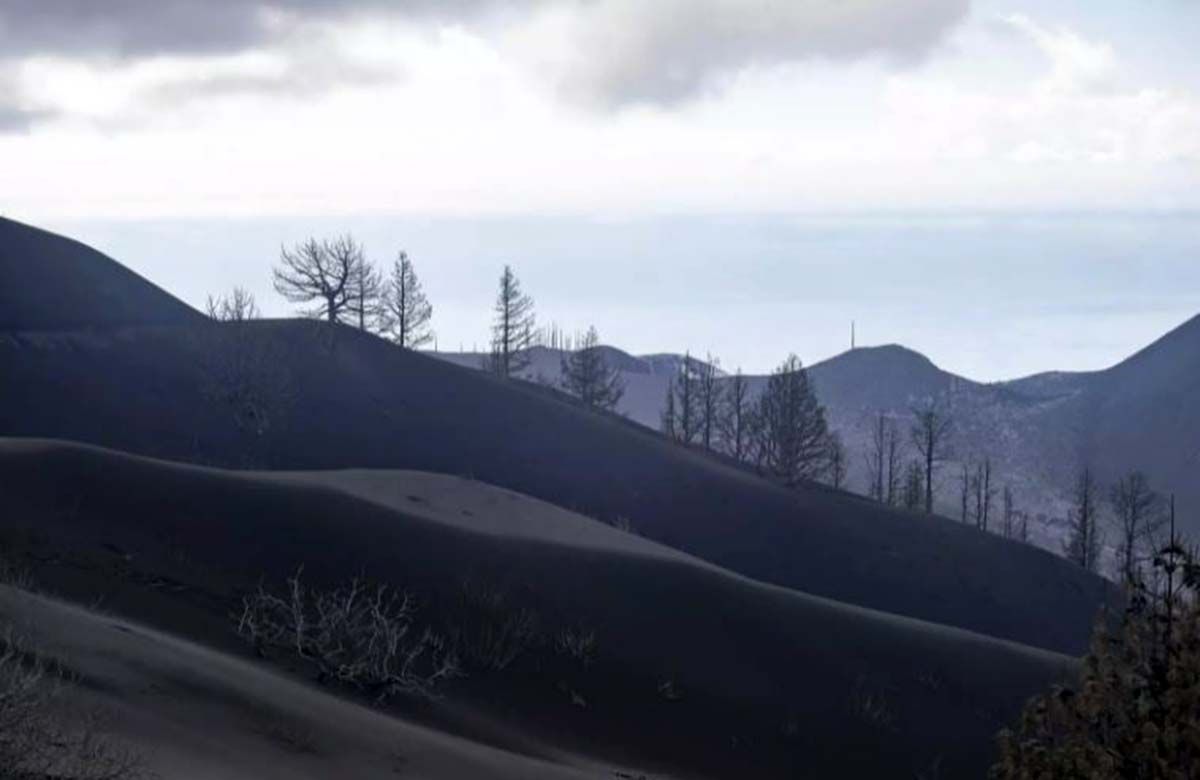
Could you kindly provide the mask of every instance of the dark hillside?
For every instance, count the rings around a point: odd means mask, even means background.
[[[65,330],[145,324],[194,324],[202,318],[199,313],[109,258],[76,241],[0,217],[0,330]]]
[[[239,594],[262,580],[279,583],[303,563],[309,584],[333,583],[356,575],[413,590],[432,611],[467,580],[503,591],[514,605],[535,610],[546,626],[580,626],[596,634],[596,661],[582,672],[518,663],[503,673],[470,675],[446,689],[449,703],[420,717],[450,717],[468,707],[488,722],[519,728],[527,745],[538,742],[678,776],[911,778],[935,766],[951,777],[981,776],[993,749],[993,735],[1029,695],[1072,671],[1070,659],[978,635],[861,609],[758,583],[534,500],[472,481],[409,473],[245,474],[186,467],[51,441],[0,441],[0,492],[5,496],[4,541],[36,562],[38,579],[73,597],[102,598],[106,607],[209,644],[238,649],[228,616]],[[389,507],[381,492],[391,489],[406,512]],[[354,497],[375,490],[377,501]],[[554,685],[566,678],[569,696]]]
[[[789,491],[708,457],[673,446],[657,434],[616,418],[591,413],[536,387],[510,382],[394,347],[374,336],[303,322],[259,322],[240,330],[235,326],[144,329],[109,338],[72,336],[0,338],[0,434],[78,440],[159,457],[226,465],[297,469],[360,467],[413,469],[476,477],[612,523],[622,517],[647,536],[755,578],[842,601],[1070,652],[1081,651],[1106,590],[1101,581],[1042,551],[1016,545],[952,522],[890,511],[850,495],[819,488]],[[210,366],[242,351],[249,342],[286,368],[286,377],[251,375],[278,398],[265,403],[270,422],[261,433],[245,427],[234,402],[213,392]]]

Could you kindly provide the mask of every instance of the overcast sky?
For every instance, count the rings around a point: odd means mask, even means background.
[[[570,328],[596,323],[605,339],[635,351],[712,349],[729,365],[762,371],[793,349],[810,362],[842,349],[850,318],[860,321],[865,341],[902,341],[953,369],[989,380],[1043,369],[1103,367],[1200,309],[1200,56],[1200,4],[1184,0],[999,2],[994,0],[227,0],[0,0],[0,212],[91,241],[194,303],[210,290],[241,283],[256,289],[269,312],[285,311],[270,295],[269,268],[280,245],[316,233],[357,230],[377,261],[408,248],[433,296],[442,346],[484,342],[491,286],[502,262],[513,262],[546,318]]]

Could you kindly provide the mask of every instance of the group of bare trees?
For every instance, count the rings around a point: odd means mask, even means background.
[[[1093,469],[1086,464],[1077,471],[1072,488],[1070,513],[1068,519],[1069,534],[1063,549],[1067,557],[1082,567],[1095,572],[1102,568],[1107,528],[1115,534],[1115,570],[1124,583],[1134,583],[1139,580],[1149,559],[1149,551],[1161,542],[1160,535],[1168,523],[1169,511],[1167,502],[1151,486],[1145,474],[1136,470],[1123,475],[1104,494]]]
[[[333,323],[345,323],[386,336],[403,348],[415,349],[427,344],[435,338],[431,329],[432,307],[423,290],[412,261],[404,251],[400,252],[386,276],[367,259],[363,246],[350,235],[319,241],[313,238],[281,251],[280,261],[273,271],[274,289],[289,302],[301,305],[303,314]]]
[[[883,412],[877,413],[870,423],[870,435],[865,456],[868,496],[889,506],[901,506],[912,511],[933,512],[937,471],[949,456],[948,440],[953,428],[953,420],[944,402],[936,397],[912,409],[906,437],[901,425],[906,422],[905,418]]]
[[[822,478],[839,487],[844,483],[846,472],[845,450],[840,441],[829,429],[825,413],[803,365],[795,355],[791,355],[772,373],[761,392],[752,399],[749,383],[740,372],[728,378],[721,376],[717,361],[709,355],[706,361],[695,360],[686,354],[668,385],[662,429],[667,436],[682,444],[720,453],[749,464],[789,486]]]

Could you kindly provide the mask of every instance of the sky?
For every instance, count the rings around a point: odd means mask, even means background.
[[[0,0],[0,213],[90,242],[193,304],[236,283],[251,288],[271,315],[288,312],[269,285],[280,245],[352,230],[381,265],[407,249],[431,294],[441,348],[484,344],[494,283],[504,262],[513,264],[545,320],[571,330],[596,324],[604,340],[634,352],[711,351],[729,368],[765,371],[792,351],[810,363],[845,349],[852,318],[864,343],[904,343],[957,372],[988,381],[1052,369],[1096,369],[1117,361],[1200,310],[1200,39],[1200,5],[1186,0],[1002,2],[995,0],[415,0]]]

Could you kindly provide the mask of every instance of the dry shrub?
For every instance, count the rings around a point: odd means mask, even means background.
[[[262,587],[244,600],[237,631],[255,646],[264,657],[269,650],[290,652],[316,665],[321,681],[334,680],[359,688],[380,701],[399,694],[434,699],[439,684],[459,674],[458,660],[441,637],[416,625],[416,602],[410,594],[381,585],[368,586],[357,579],[329,590],[317,590],[304,587],[301,569],[288,580],[285,596],[276,595]]]
[[[102,733],[102,724],[97,716],[65,718],[63,712],[68,703],[62,700],[71,677],[61,665],[28,648],[25,642],[10,630],[0,641],[0,779],[35,778],[71,778],[75,780],[130,780],[149,776],[138,754],[116,744]]]
[[[538,617],[534,611],[513,605],[504,590],[494,587],[468,582],[463,585],[451,614],[446,616],[447,634],[455,651],[470,671],[504,671],[525,652],[539,643],[541,636]]]

